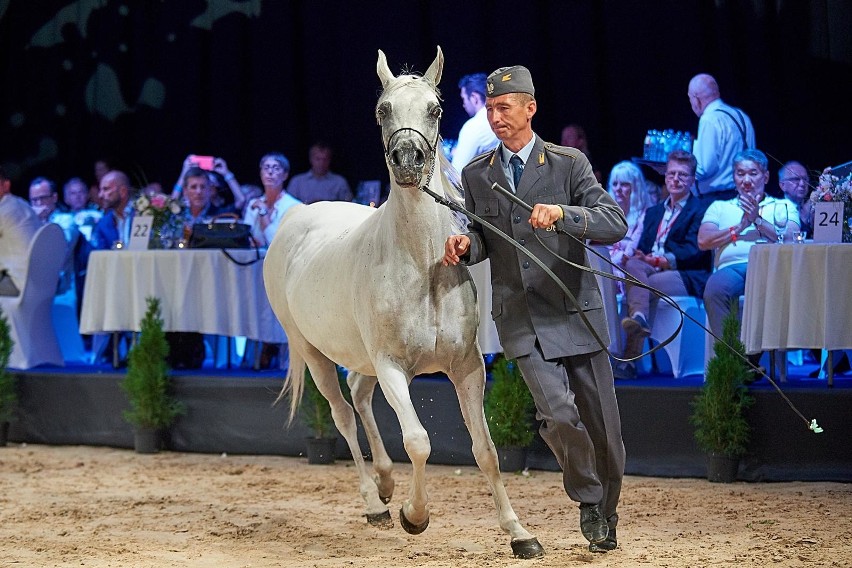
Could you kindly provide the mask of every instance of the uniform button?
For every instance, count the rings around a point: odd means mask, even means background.
[[[489,213],[490,211],[490,207],[486,207],[485,209],[485,213]]]
[[[579,215],[575,215],[573,218],[573,221],[576,223],[580,221],[580,217]]]
[[[588,307],[589,306],[589,302],[588,301],[584,301],[584,307]]]
[[[525,246],[525,239],[520,239],[519,242],[519,244],[523,246],[524,244]]]
[[[529,292],[532,292],[534,290],[533,286],[528,286],[526,290]]]
[[[517,224],[521,222],[521,217],[519,216],[515,216],[513,220],[514,223]]]
[[[523,265],[522,265],[524,269],[528,269],[530,265],[529,261],[524,261]]]

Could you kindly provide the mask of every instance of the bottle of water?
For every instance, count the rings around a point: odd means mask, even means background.
[[[650,160],[652,144],[652,131],[648,129],[644,140],[644,144],[643,159]]]

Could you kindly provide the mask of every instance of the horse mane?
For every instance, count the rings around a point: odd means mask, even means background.
[[[453,166],[442,150],[441,138],[439,136],[436,152],[438,161],[437,168],[440,174],[439,178],[443,195],[446,198],[457,205],[464,206],[464,192],[459,173]],[[452,212],[452,229],[454,234],[459,234],[465,231],[468,221],[466,217],[460,213]]]

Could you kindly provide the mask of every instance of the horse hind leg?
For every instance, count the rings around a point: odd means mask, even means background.
[[[347,442],[354,461],[359,478],[359,491],[366,504],[366,516],[370,524],[382,528],[392,528],[392,521],[387,506],[379,496],[377,485],[368,472],[357,437],[357,428],[354,412],[352,408],[342,395],[335,364],[317,351],[312,349],[312,353],[305,357],[307,363],[319,391],[329,402],[335,424]]]
[[[395,486],[395,482],[392,476],[393,468],[393,463],[387,452],[373,412],[372,399],[377,381],[377,377],[364,375],[353,371],[348,374],[347,381],[351,392],[353,405],[361,418],[362,423],[371,451],[375,481],[377,485],[380,499],[387,504],[391,500]]]
[[[477,464],[486,476],[492,489],[492,494],[498,514],[500,527],[511,536],[511,546],[515,557],[526,559],[544,556],[544,550],[536,538],[523,527],[511,505],[500,474],[496,450],[488,431],[483,405],[485,378],[484,364],[480,355],[473,371],[460,375],[460,379],[449,375],[455,387],[463,417],[473,441],[472,450]]]

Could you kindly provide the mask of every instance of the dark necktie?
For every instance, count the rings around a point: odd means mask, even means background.
[[[516,155],[512,155],[509,161],[510,166],[512,171],[514,184],[514,189],[517,190],[519,183],[520,179],[524,169],[524,165],[521,159]]]

